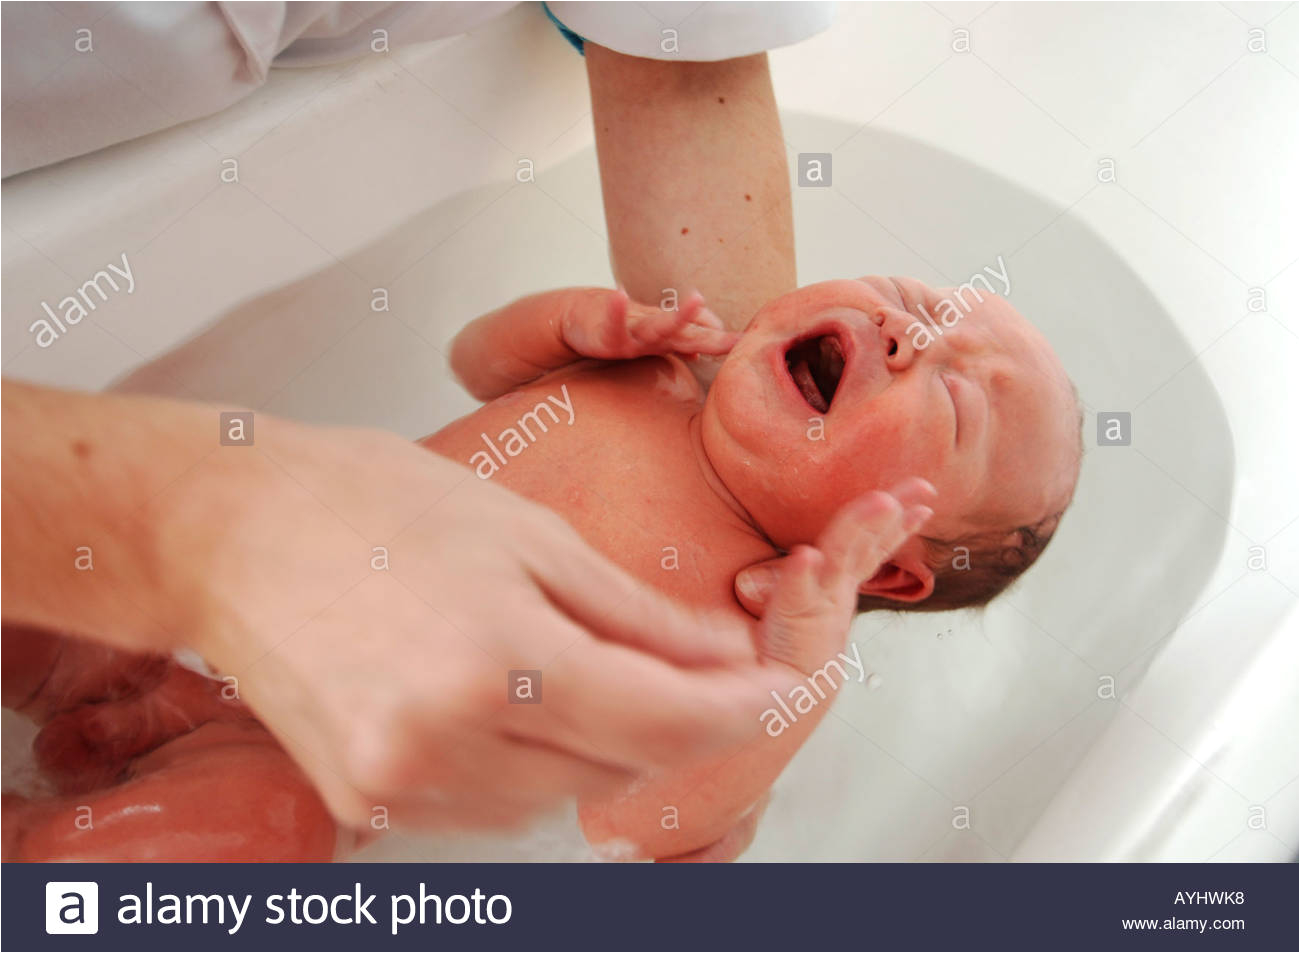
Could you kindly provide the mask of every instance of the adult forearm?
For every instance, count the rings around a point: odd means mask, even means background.
[[[183,475],[219,446],[217,415],[207,408],[172,401],[80,394],[6,381],[3,385],[3,618],[6,625],[28,625],[82,636],[128,649],[165,650],[178,643],[176,608],[182,597],[176,584],[179,554],[163,556],[159,516],[185,489]]]
[[[796,287],[790,188],[785,151],[765,54],[712,63],[649,60],[625,55],[588,43],[586,55],[607,226],[615,275],[636,300],[658,304],[672,288],[680,296],[697,289],[730,328],[739,329],[767,301]]]

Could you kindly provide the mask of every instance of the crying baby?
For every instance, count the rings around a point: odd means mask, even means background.
[[[674,313],[630,303],[621,291],[566,289],[524,298],[470,324],[453,343],[452,369],[485,407],[425,439],[422,444],[560,513],[591,545],[650,585],[699,608],[743,613],[732,582],[741,569],[816,540],[838,509],[863,494],[920,475],[939,491],[932,518],[860,587],[859,608],[934,610],[983,605],[1006,587],[1042,553],[1072,495],[1081,457],[1078,402],[1064,369],[1044,337],[1003,298],[970,285],[942,291],[911,279],[873,277],[809,285],[767,303],[740,335],[728,333],[696,297]],[[689,766],[670,776],[648,779],[618,798],[583,803],[579,810],[589,842],[634,845],[637,856],[666,858],[715,842],[761,797],[815,725],[819,710],[767,743],[715,764]],[[694,354],[726,355],[706,392],[681,356]],[[663,804],[675,805],[681,829],[664,830],[660,823]]]
[[[620,291],[590,288],[557,290],[527,297],[474,321],[454,340],[451,367],[483,407],[421,441],[425,447],[559,513],[590,544],[644,582],[694,607],[749,617],[733,587],[738,571],[815,541],[839,509],[862,494],[920,476],[937,489],[931,518],[859,587],[859,609],[944,610],[984,604],[1004,589],[1042,553],[1073,493],[1081,458],[1078,400],[1060,362],[1042,335],[1003,298],[978,288],[935,289],[913,279],[872,277],[806,286],[767,303],[740,334],[728,332],[697,296],[673,312],[636,304]],[[617,844],[623,857],[665,858],[687,854],[719,841],[760,800],[830,705],[823,704],[730,757],[643,779],[617,797],[585,800],[578,806],[584,834],[597,849]],[[706,390],[686,360],[693,354],[723,358]],[[676,808],[672,830],[661,825],[663,805]]]

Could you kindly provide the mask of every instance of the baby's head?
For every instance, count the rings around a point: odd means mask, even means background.
[[[933,516],[861,590],[860,606],[941,610],[983,604],[1008,586],[1042,551],[1073,494],[1081,457],[1079,409],[1073,386],[1046,339],[1004,299],[979,286],[935,290],[913,279],[871,278],[816,283],[773,300],[758,312],[720,369],[707,398],[702,425],[703,446],[715,471],[738,501],[778,547],[813,542],[841,505],[872,489],[887,489],[909,476],[925,477],[939,490]]]

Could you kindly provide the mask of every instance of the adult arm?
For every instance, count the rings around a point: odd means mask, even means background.
[[[740,330],[764,303],[796,287],[790,187],[785,148],[765,53],[715,62],[646,59],[622,54],[588,41],[586,55],[605,212],[615,276],[635,300],[659,304],[671,288],[680,299],[692,290],[700,292],[731,330]]]
[[[512,824],[573,794],[618,786],[631,777],[742,744],[756,733],[768,690],[789,691],[791,675],[754,659],[755,628],[688,612],[597,555],[561,518],[391,434],[309,427],[258,413],[250,445],[221,445],[219,409],[176,401],[69,393],[5,381],[3,445],[4,623],[67,633],[138,651],[193,647],[222,675],[303,768],[335,816],[349,825],[496,826]],[[512,704],[510,671],[545,670],[540,704]]]
[[[192,594],[177,591],[178,566],[168,566],[157,520],[152,518],[169,485],[205,459],[217,444],[216,422],[200,418],[191,406],[167,401],[132,401],[111,397],[89,397],[5,380],[3,384],[3,566],[5,623],[94,638],[99,642],[134,651],[169,651],[178,644],[177,614]]]

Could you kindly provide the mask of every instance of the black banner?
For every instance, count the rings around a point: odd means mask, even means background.
[[[692,866],[340,864],[336,865],[6,865],[3,869],[2,947],[13,950],[632,950],[694,949],[729,950],[1296,950],[1300,942],[1300,881],[1296,865],[1194,864],[1132,865],[739,865]]]

